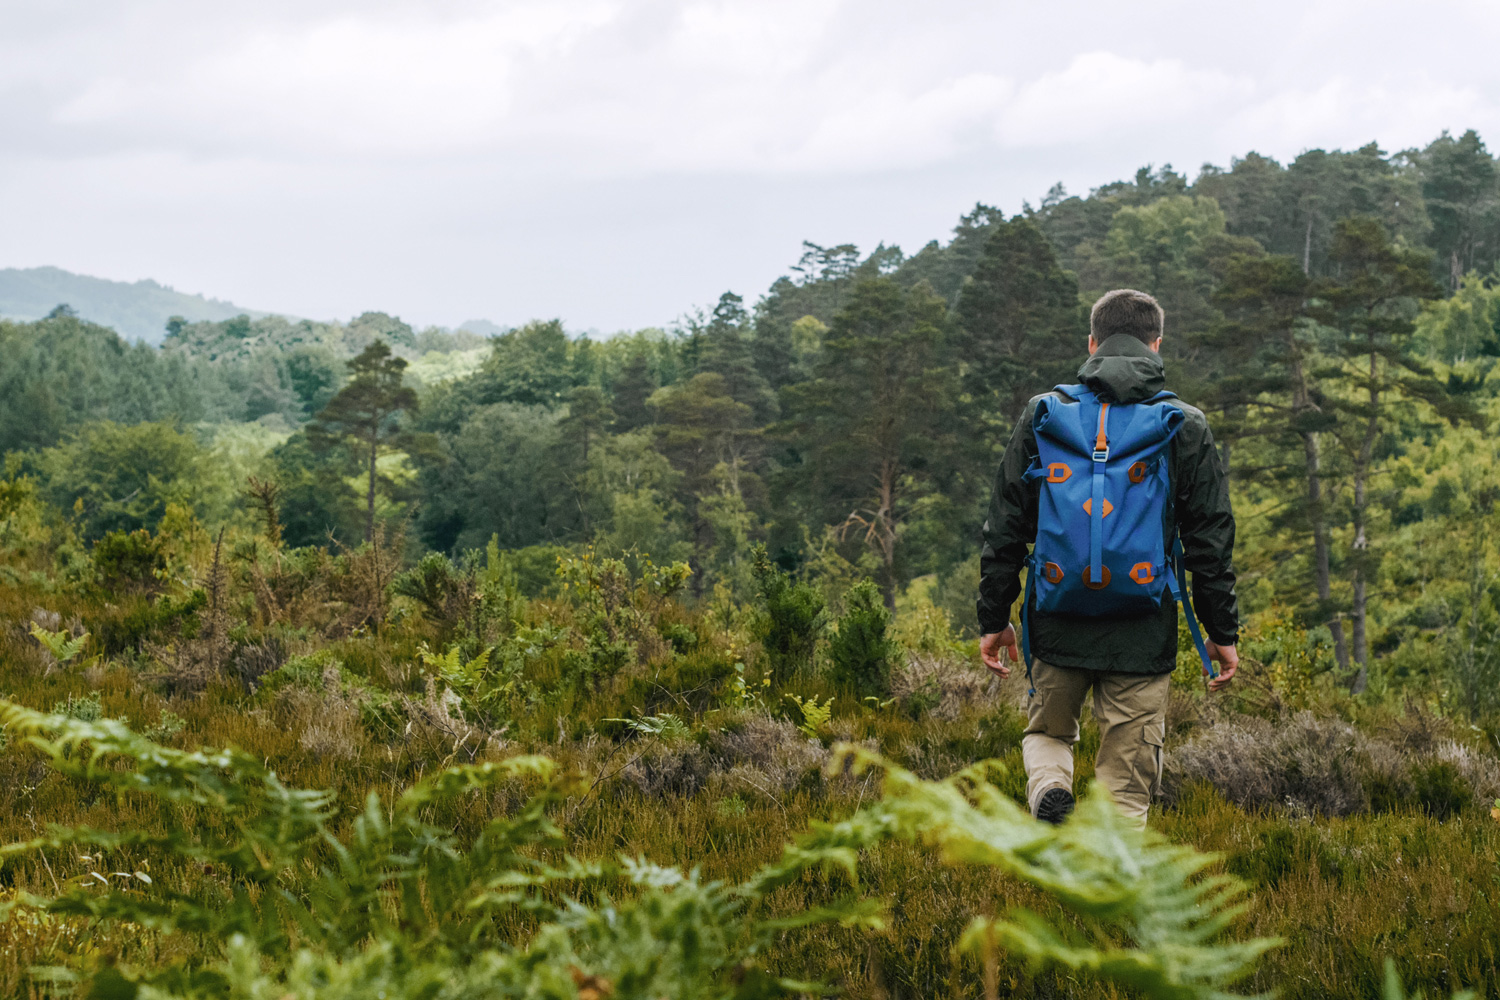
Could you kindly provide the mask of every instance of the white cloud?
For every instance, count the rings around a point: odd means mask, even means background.
[[[1336,76],[1313,88],[1286,88],[1229,116],[1221,129],[1226,136],[1252,136],[1270,148],[1289,149],[1351,147],[1378,140],[1388,151],[1426,143],[1444,128],[1460,130],[1469,127],[1500,124],[1500,104],[1481,95],[1475,88],[1436,81],[1419,72],[1373,80]]]
[[[346,152],[428,156],[493,144],[511,115],[517,64],[544,59],[563,59],[581,35],[608,22],[618,5],[598,2],[512,6],[481,16],[442,21],[423,15],[371,18],[344,14],[332,20],[258,31],[221,48],[162,64],[138,76],[112,75],[95,81],[58,109],[56,120],[65,126],[98,128],[140,140],[245,152],[260,144],[273,154],[284,147],[322,154]]]
[[[1008,146],[1025,147],[1106,141],[1122,135],[1140,136],[1144,131],[1168,125],[1201,125],[1214,110],[1246,99],[1255,89],[1252,79],[1215,70],[1192,69],[1176,58],[1149,61],[1127,58],[1107,51],[1076,55],[1064,70],[1044,74],[1023,86],[1001,115],[997,130],[1000,140]]]

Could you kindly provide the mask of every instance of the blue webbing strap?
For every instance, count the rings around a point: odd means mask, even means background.
[[[1187,582],[1180,536],[1173,535],[1172,564],[1169,568],[1168,579],[1168,587],[1173,597],[1182,607],[1186,616],[1192,638],[1199,653],[1205,672],[1209,678],[1216,678],[1218,674],[1207,651],[1197,618],[1192,605]]]
[[[1102,529],[1104,514],[1104,487],[1109,450],[1106,439],[1106,428],[1108,404],[1101,404],[1095,450],[1092,454],[1093,470],[1090,521],[1090,548],[1089,579],[1097,589],[1103,587],[1102,554]]]
[[[1027,579],[1021,615],[1022,633],[1021,640],[1022,654],[1026,666],[1029,691],[1028,696],[1034,696],[1035,690],[1032,674],[1032,657],[1030,639],[1030,610],[1033,594],[1033,581],[1036,568],[1034,555],[1027,559]]]

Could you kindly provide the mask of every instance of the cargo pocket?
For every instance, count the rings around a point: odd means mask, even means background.
[[[1165,725],[1164,718],[1146,723],[1142,741],[1149,747],[1154,767],[1154,771],[1150,785],[1150,799],[1154,800],[1161,795]]]

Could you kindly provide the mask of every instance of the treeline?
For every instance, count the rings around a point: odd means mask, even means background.
[[[998,451],[1027,397],[1070,376],[1084,352],[1088,302],[1111,286],[1150,289],[1166,307],[1168,385],[1207,411],[1239,491],[1246,607],[1284,607],[1328,638],[1328,666],[1362,688],[1373,658],[1387,653],[1388,675],[1431,679],[1478,714],[1494,710],[1499,559],[1493,529],[1496,397],[1487,375],[1500,351],[1500,171],[1473,132],[1405,153],[1308,151],[1287,166],[1254,154],[1189,180],[1167,166],[1074,198],[1060,188],[1013,218],[982,204],[961,219],[948,243],[932,242],[910,257],[896,247],[807,246],[799,262],[751,305],[733,292],[675,326],[597,340],[569,337],[559,322],[536,322],[481,343],[474,335],[421,332],[374,312],[341,326],[262,319],[173,325],[161,351],[127,347],[109,332],[60,314],[34,324],[0,324],[0,439],[11,478],[29,476],[87,543],[111,531],[153,526],[175,504],[207,522],[256,514],[242,493],[245,474],[274,485],[282,533],[290,545],[358,544],[384,525],[405,524],[416,548],[456,554],[497,541],[544,567],[558,547],[583,546],[690,562],[697,596],[751,588],[750,545],[762,540],[783,568],[877,581],[891,604],[913,578],[937,575],[934,597],[963,627],[971,624],[979,523]],[[264,458],[218,425],[255,421],[266,433]]]
[[[51,446],[75,428],[100,420],[131,424],[146,421],[175,421],[186,424],[260,421],[288,431],[310,419],[329,401],[347,376],[343,363],[378,338],[419,364],[424,357],[441,377],[445,362],[478,352],[486,342],[475,334],[431,329],[418,332],[394,317],[371,311],[345,324],[241,316],[224,321],[189,323],[176,316],[167,323],[167,336],[161,349],[126,341],[111,330],[80,319],[68,305],[60,304],[47,318],[29,324],[0,320],[0,448],[9,451]]]

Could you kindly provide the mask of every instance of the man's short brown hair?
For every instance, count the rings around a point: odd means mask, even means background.
[[[1101,296],[1092,307],[1090,318],[1091,332],[1096,342],[1102,344],[1108,337],[1118,334],[1127,334],[1149,345],[1164,335],[1164,310],[1152,295],[1132,289],[1116,289]]]

